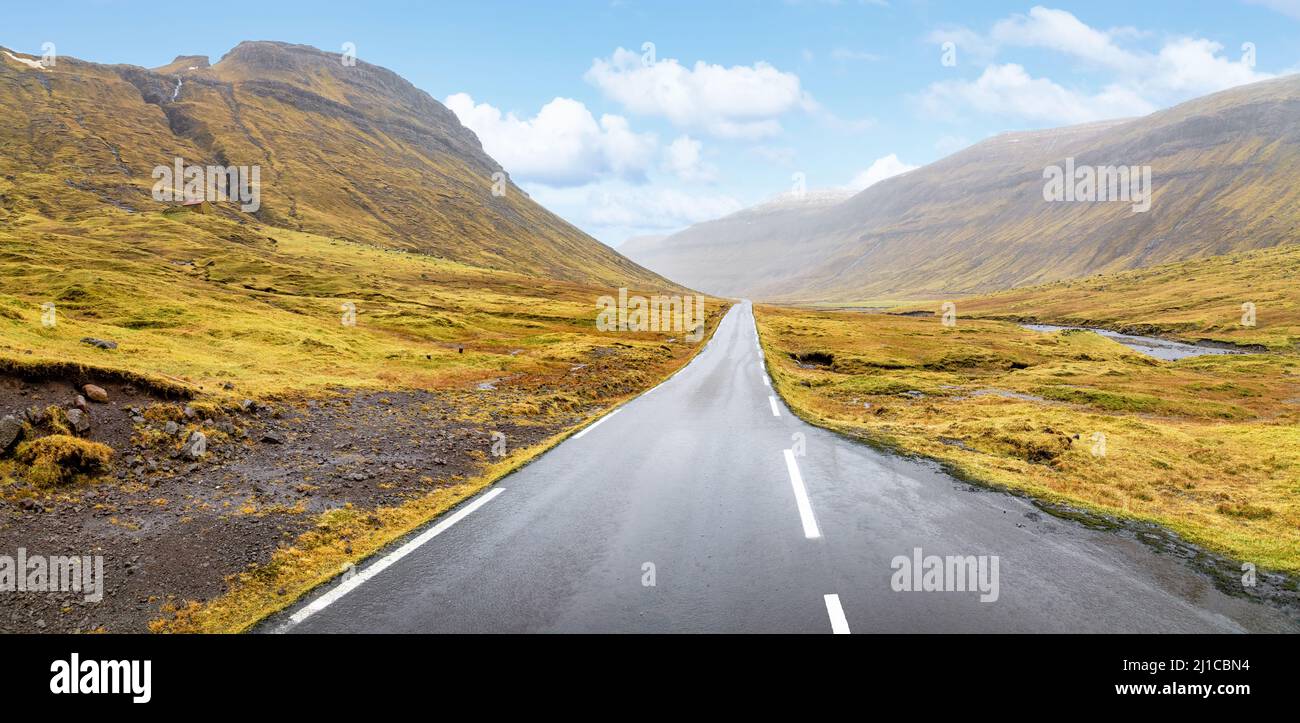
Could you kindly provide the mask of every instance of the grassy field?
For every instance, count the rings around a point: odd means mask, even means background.
[[[270,227],[246,225],[212,215],[172,212],[104,215],[74,223],[31,217],[0,233],[0,373],[46,379],[117,378],[160,392],[188,397],[196,409],[232,408],[245,398],[303,409],[309,400],[333,398],[339,390],[436,390],[455,408],[447,423],[470,423],[488,429],[503,422],[542,430],[504,459],[469,460],[470,472],[444,480],[398,505],[367,509],[346,504],[318,514],[310,529],[246,571],[229,576],[226,594],[206,602],[168,601],[153,630],[181,632],[241,631],[393,540],[425,523],[547,449],[597,415],[653,386],[687,362],[702,345],[687,342],[684,331],[601,333],[595,327],[598,297],[618,289],[541,279]],[[50,454],[30,444],[0,463],[0,499],[58,505],[75,505],[102,486],[121,486],[125,494],[143,487],[133,471],[126,481],[114,478],[129,450],[103,451],[93,473],[50,482]],[[710,334],[728,307],[709,299],[706,326]],[[56,325],[42,324],[42,305],[55,304]],[[118,347],[104,350],[82,342],[86,338],[110,340]],[[482,383],[501,389],[490,396],[475,393]],[[355,325],[344,324],[348,304],[356,310]],[[674,293],[666,289],[633,289],[633,293]],[[407,416],[428,416],[414,408]]]
[[[643,353],[647,367],[688,352],[690,345],[662,346],[669,334],[600,335],[594,327],[596,297],[617,291],[475,268],[415,254],[384,250],[271,227],[251,228],[213,217],[181,212],[100,218],[77,224],[35,219],[12,232],[0,231],[0,358],[17,365],[75,364],[132,372],[216,396],[261,396],[318,390],[333,385],[385,388],[450,386],[510,375],[544,375],[565,370],[614,338]],[[120,345],[110,352],[80,342],[87,337],[112,340]],[[42,326],[42,304],[55,304],[57,326]],[[355,325],[344,325],[344,304],[355,307]]]
[[[772,377],[782,396],[804,419],[890,448],[943,461],[962,476],[1084,509],[1162,524],[1195,543],[1265,569],[1300,572],[1300,357],[1292,353],[1206,356],[1170,363],[1148,358],[1091,332],[1037,333],[1005,321],[959,318],[956,327],[945,327],[939,318],[758,306],[756,314]],[[1293,317],[1261,314],[1261,328],[1232,338],[1279,347],[1295,327]],[[1179,300],[1179,311],[1196,306],[1177,293],[1151,288],[1152,296]],[[1148,307],[1130,317],[1163,323],[1158,311]],[[1124,302],[1092,298],[1096,308],[1124,309]],[[961,309],[1002,309],[991,302],[958,304]],[[1048,312],[1036,318],[1065,320]]]
[[[1041,321],[1061,325],[1107,328],[1192,341],[1208,340],[1247,345],[1258,345],[1280,351],[1300,350],[1300,244],[1290,244],[1267,250],[1211,257],[1191,261],[1012,290],[956,302],[959,316]],[[1255,326],[1242,325],[1245,304],[1254,305]],[[920,308],[931,309],[939,307],[937,303]]]

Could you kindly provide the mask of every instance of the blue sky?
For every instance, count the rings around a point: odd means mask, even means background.
[[[353,42],[361,59],[393,69],[456,111],[519,183],[541,202],[612,246],[635,234],[665,233],[790,191],[799,173],[808,189],[855,188],[913,166],[922,165],[995,133],[1142,114],[1223,88],[1300,69],[1300,0],[1026,2],[909,0],[595,0],[411,2],[264,2],[243,13],[237,5],[89,0],[62,2],[10,3],[0,30],[0,45],[38,54],[43,42],[54,42],[59,53],[93,61],[158,66],[181,54],[208,54],[214,62],[242,39],[269,39],[310,44],[334,52]],[[956,64],[944,64],[944,42],[954,43]],[[1255,64],[1245,62],[1245,43],[1253,44]]]

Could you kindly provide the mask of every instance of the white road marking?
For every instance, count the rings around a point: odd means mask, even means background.
[[[816,539],[821,537],[805,487],[792,450],[786,449],[784,455],[806,539]]]
[[[830,620],[833,634],[850,634],[850,630],[841,605],[838,595],[834,594],[828,594],[823,596]]]
[[[311,616],[324,609],[367,581],[448,529],[506,490],[502,488],[494,488],[458,510],[426,531],[375,563],[345,580],[328,592],[313,601],[292,615],[288,624],[281,632],[299,624]]]
[[[613,416],[614,416],[622,409],[620,408],[601,418],[573,436],[575,440],[581,438]]]
[[[774,396],[769,396],[769,400],[773,416],[778,417],[780,416],[780,412],[778,407]]]
[[[766,386],[770,387],[770,382],[769,378],[765,375],[763,377],[763,381],[765,385]]]

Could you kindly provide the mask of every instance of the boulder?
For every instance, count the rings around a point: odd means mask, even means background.
[[[110,350],[118,348],[118,343],[112,341],[99,339],[91,337],[88,337],[81,339],[81,343],[86,344],[101,349]]]
[[[261,439],[262,442],[268,444],[284,444],[286,440],[284,436],[281,432],[274,430],[267,430],[262,434]]]
[[[107,391],[97,385],[87,384],[83,386],[82,390],[86,398],[98,403],[106,403],[110,400]]]
[[[21,441],[23,434],[23,424],[15,417],[11,415],[0,418],[0,456],[9,452],[17,443]]]
[[[83,435],[89,432],[91,426],[89,414],[82,410],[73,408],[66,411],[67,419],[73,430],[78,435]]]
[[[182,449],[182,454],[189,459],[200,459],[206,455],[207,447],[207,437],[202,432],[194,431],[191,435]]]

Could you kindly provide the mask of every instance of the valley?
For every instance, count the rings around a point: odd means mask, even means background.
[[[1249,595],[1259,591],[1241,587],[1241,565],[1288,574],[1276,582],[1279,590],[1293,590],[1300,559],[1300,510],[1296,505],[1300,415],[1300,362],[1292,281],[1297,268],[1294,246],[956,300],[955,323],[946,326],[935,303],[926,315],[919,306],[888,313],[756,306],[756,315],[774,385],[794,410],[807,420],[883,448],[934,459],[963,479],[1031,496],[1067,516],[1079,514],[1103,526],[1153,523],[1223,558],[1210,566],[1222,584]],[[1028,319],[1048,324],[1091,325],[1178,339],[1257,345],[1262,353],[1206,355],[1163,361],[1086,330],[1034,331],[1020,324]],[[1257,326],[1242,327],[1240,302],[1221,292],[1235,288],[1261,299]]]

